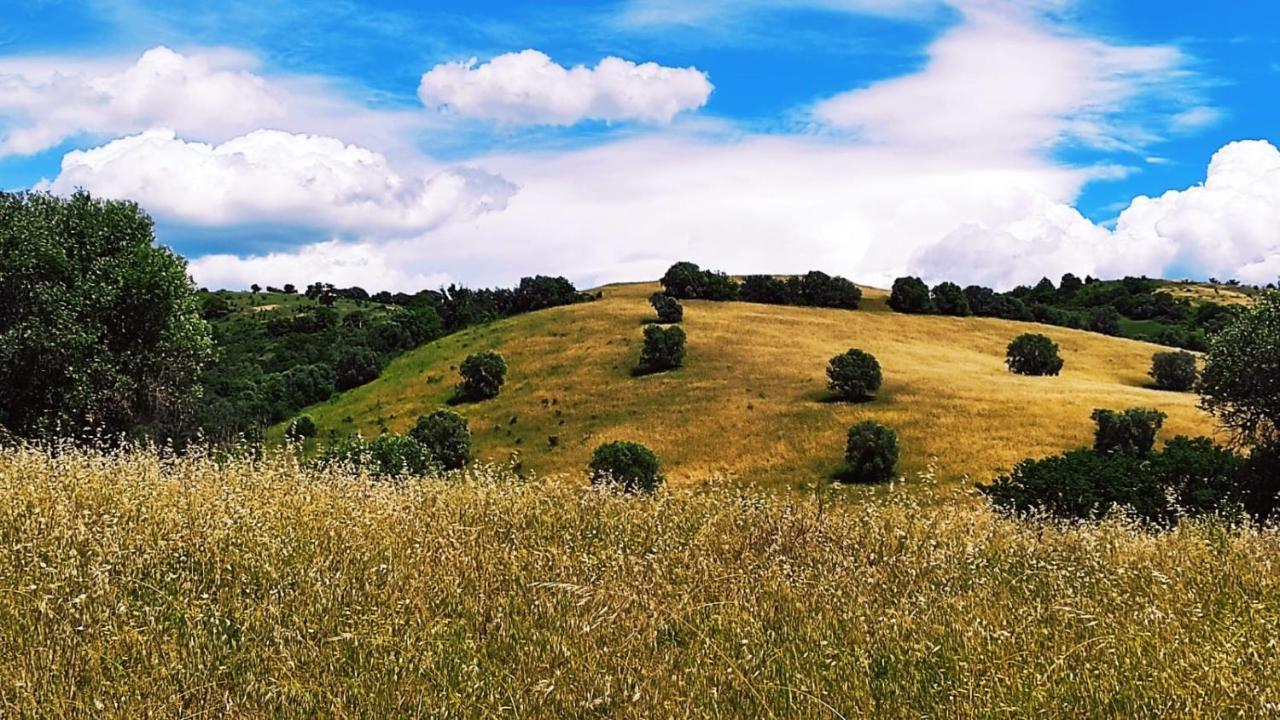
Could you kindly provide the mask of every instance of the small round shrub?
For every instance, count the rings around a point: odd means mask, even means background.
[[[1006,363],[1010,370],[1017,374],[1039,376],[1058,375],[1064,365],[1057,344],[1044,335],[1028,333],[1016,338],[1008,345]]]
[[[317,433],[317,429],[313,419],[308,415],[301,415],[290,422],[286,430],[286,434],[290,439],[297,440],[314,437]]]
[[[899,313],[926,314],[933,311],[929,288],[922,280],[916,277],[900,277],[894,281],[887,305],[892,309]]]
[[[850,482],[869,483],[885,482],[892,479],[899,456],[899,447],[896,432],[890,428],[874,421],[867,420],[852,426],[848,433],[845,456],[848,467],[846,473],[842,477]]]
[[[685,354],[685,345],[686,335],[680,327],[674,326],[665,328],[651,324],[644,329],[644,343],[641,354],[639,370],[646,373],[673,369],[682,365]]]
[[[1159,352],[1153,355],[1152,367],[1149,373],[1158,388],[1164,390],[1182,392],[1190,391],[1194,386],[1198,378],[1198,374],[1195,356],[1187,351]]]
[[[663,323],[678,323],[682,321],[683,315],[683,309],[681,304],[676,298],[660,293],[654,293],[650,298],[650,303],[657,315],[658,322]]]
[[[366,347],[357,346],[349,350],[340,356],[335,367],[335,386],[338,391],[342,391],[362,385],[377,378],[381,371],[382,366],[381,357],[374,351]]]
[[[871,396],[878,390],[882,382],[882,375],[879,363],[871,354],[857,349],[851,349],[832,358],[827,369],[830,389],[843,399],[853,401],[861,400]]]
[[[616,441],[603,444],[596,448],[588,467],[589,476],[592,483],[596,485],[614,484],[629,492],[653,491],[663,483],[658,457],[644,445],[626,441]]]
[[[453,470],[463,467],[469,461],[472,437],[466,419],[452,411],[442,409],[418,418],[409,435],[428,449],[433,457],[444,469]]]
[[[505,381],[507,365],[504,359],[500,354],[490,351],[485,351],[468,355],[458,368],[462,381],[458,387],[459,394],[463,399],[474,400],[483,400],[496,397]]]

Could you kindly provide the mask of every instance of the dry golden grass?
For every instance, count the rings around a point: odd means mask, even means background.
[[[1170,282],[1159,288],[1177,298],[1184,298],[1194,303],[1201,302],[1211,302],[1227,305],[1252,305],[1256,299],[1256,293],[1249,292],[1244,289],[1227,285],[1192,282]]]
[[[996,517],[981,507],[924,505],[912,494],[852,503],[723,484],[632,499],[593,491],[579,483],[519,480],[484,468],[465,478],[380,485],[340,474],[312,475],[282,455],[217,464],[197,457],[167,462],[150,453],[45,455],[23,449],[0,454],[0,717],[341,717],[708,718],[1273,717],[1280,713],[1280,534],[1194,522],[1156,536],[1113,522],[1087,527],[1025,524]]]
[[[457,380],[456,367],[469,352],[495,348],[508,359],[508,382],[497,399],[456,408],[469,418],[480,459],[504,462],[517,451],[525,467],[540,473],[581,472],[595,446],[607,440],[628,439],[645,443],[659,454],[672,481],[730,475],[750,482],[808,484],[838,471],[848,426],[870,417],[896,428],[903,446],[902,471],[910,475],[924,468],[934,456],[941,476],[984,479],[1026,457],[1050,454],[1090,443],[1092,409],[1149,406],[1168,412],[1165,435],[1213,433],[1213,422],[1195,408],[1195,396],[1149,390],[1147,372],[1157,346],[1066,329],[991,319],[906,316],[886,311],[884,291],[868,290],[863,310],[852,311],[693,301],[686,303],[687,361],[678,371],[638,378],[629,375],[639,356],[643,323],[653,316],[646,300],[656,284],[609,286],[602,301],[520,316],[453,335],[400,357],[374,382],[308,409],[326,439],[329,433],[405,432],[419,417],[446,402]],[[853,346],[873,353],[883,366],[885,383],[876,401],[858,405],[827,402],[825,368],[830,357]],[[1003,364],[1006,345],[1015,336],[1026,331],[1044,332],[1060,343],[1067,367],[1060,377],[1035,378],[1012,375]]]

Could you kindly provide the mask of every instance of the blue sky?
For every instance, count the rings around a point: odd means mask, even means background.
[[[506,282],[533,271],[565,274],[583,283],[652,277],[670,260],[687,257],[734,272],[793,272],[816,267],[877,283],[903,272],[1005,285],[1063,272],[1235,275],[1260,283],[1280,276],[1280,177],[1270,144],[1231,145],[1244,139],[1275,142],[1280,66],[1280,5],[1271,3],[948,0],[808,0],[561,2],[254,1],[194,2],[18,0],[0,25],[0,188],[89,189],[140,201],[157,219],[159,239],[190,257],[197,281],[225,286],[325,279],[401,289],[445,281]],[[1211,157],[1224,148],[1221,179],[1202,189]],[[1158,207],[1135,206],[1134,197],[1176,193]]]

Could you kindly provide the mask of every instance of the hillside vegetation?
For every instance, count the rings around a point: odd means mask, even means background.
[[[688,481],[728,474],[751,482],[807,484],[837,472],[848,426],[869,417],[898,430],[903,450],[901,470],[910,475],[930,467],[942,477],[984,479],[1028,456],[1042,456],[1090,443],[1094,408],[1152,407],[1169,414],[1161,436],[1214,434],[1214,422],[1196,408],[1195,395],[1152,390],[1147,372],[1159,346],[1075,330],[988,318],[909,315],[888,312],[885,292],[867,288],[858,311],[686,300],[683,327],[688,336],[685,366],[672,372],[633,378],[644,324],[654,317],[647,300],[657,284],[608,286],[596,302],[546,310],[467,329],[409,352],[392,361],[377,380],[306,409],[320,429],[316,443],[354,433],[404,432],[419,418],[447,402],[458,379],[456,368],[467,354],[481,350],[501,351],[511,370],[498,398],[455,408],[469,419],[479,459],[505,462],[517,453],[523,468],[541,473],[581,472],[595,446],[612,439],[636,440],[657,451],[671,480]],[[883,367],[884,383],[873,401],[861,404],[834,403],[828,395],[825,371],[829,358],[852,347],[872,353]],[[1066,367],[1058,378],[1011,375],[1003,362],[1009,340],[1028,330],[1049,334],[1060,346]]]
[[[973,505],[922,505],[908,493],[857,504],[727,486],[632,497],[594,491],[575,481],[522,481],[483,467],[462,478],[379,483],[341,474],[314,474],[277,455],[219,465],[198,457],[167,461],[148,453],[42,452],[0,451],[0,715],[66,717],[810,717],[1267,717],[1280,711],[1280,582],[1278,533],[1195,521],[1158,535],[1117,522],[1073,526],[1012,521]]]

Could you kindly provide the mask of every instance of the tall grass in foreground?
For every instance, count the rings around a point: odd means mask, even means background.
[[[968,504],[954,509],[894,499],[858,504],[723,487],[628,499],[566,481],[523,482],[486,470],[456,480],[375,484],[339,474],[312,474],[283,456],[218,463],[205,459],[164,460],[148,452],[50,454],[21,449],[0,454],[0,716],[479,717],[1122,717],[1267,716],[1280,712],[1280,533],[1192,522],[1169,534],[1149,534],[1115,522],[1088,527],[1018,524]]]

